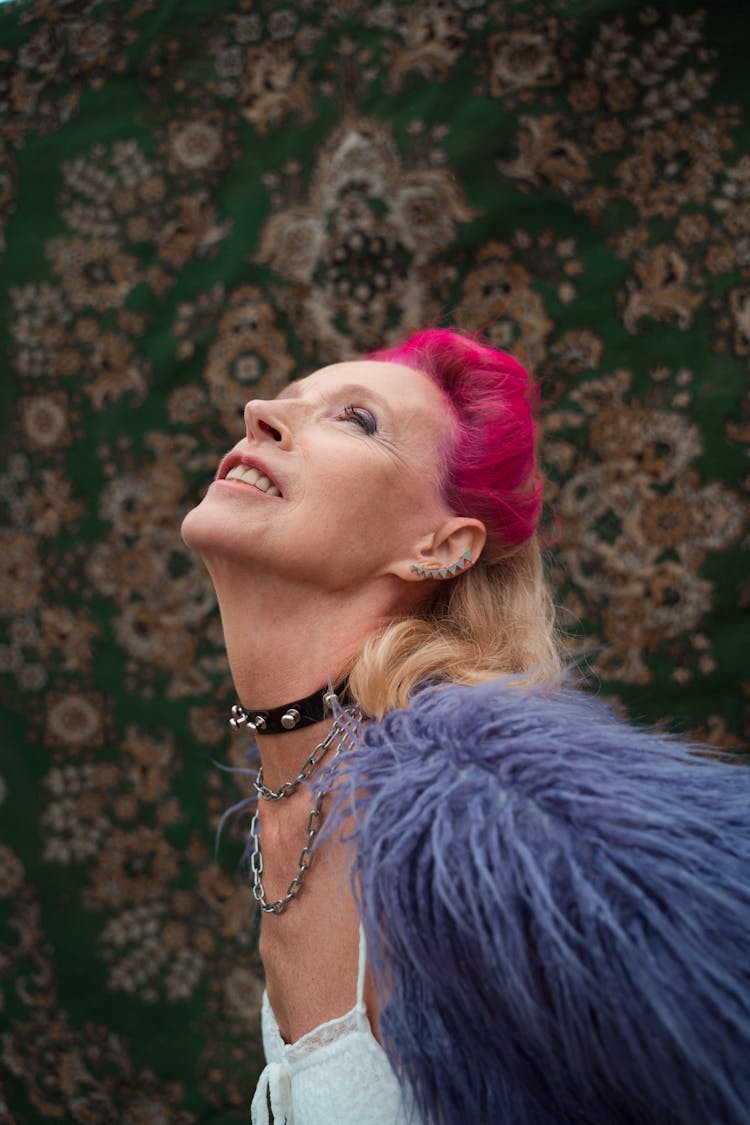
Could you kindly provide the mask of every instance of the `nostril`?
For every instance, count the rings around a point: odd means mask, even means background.
[[[263,420],[258,420],[258,429],[267,434],[275,441],[282,441],[282,434],[276,429]]]

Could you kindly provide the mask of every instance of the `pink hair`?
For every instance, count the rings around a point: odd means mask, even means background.
[[[470,337],[448,329],[424,329],[398,345],[369,354],[370,359],[404,364],[425,374],[443,391],[452,406],[457,424],[457,435],[447,454],[447,468],[443,491],[446,502],[455,513],[479,518],[485,524],[490,542],[497,546],[522,544],[535,534],[541,510],[543,485],[535,457],[534,389],[528,372],[512,357]]]

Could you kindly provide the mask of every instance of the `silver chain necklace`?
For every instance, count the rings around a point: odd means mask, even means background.
[[[292,794],[300,784],[308,779],[327,752],[329,747],[339,733],[338,717],[327,736],[315,747],[295,778],[284,782],[278,790],[274,790],[264,784],[262,766],[258,770],[257,776],[253,784],[260,798],[264,800],[277,801]]]
[[[262,877],[263,871],[263,859],[260,841],[259,808],[253,814],[250,829],[252,844],[250,863],[253,896],[263,913],[281,914],[293,899],[299,895],[305,874],[311,865],[313,844],[322,822],[321,805],[327,789],[322,788],[316,791],[314,806],[308,815],[306,833],[306,841],[299,856],[296,873],[289,883],[286,894],[281,898],[271,902],[267,900]],[[261,770],[254,785],[262,799],[275,801],[290,795],[298,785],[309,777],[332,743],[337,742],[334,758],[355,746],[361,732],[362,712],[356,707],[344,709],[336,718],[329,734],[314,750],[295,779],[282,785],[277,792],[263,785]]]

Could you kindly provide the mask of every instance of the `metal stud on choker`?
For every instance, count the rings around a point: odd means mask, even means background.
[[[232,706],[229,724],[234,729],[246,728],[250,733],[272,734],[299,729],[318,723],[331,714],[333,701],[338,697],[327,685],[307,697],[270,709],[245,708],[240,702]],[[338,691],[343,692],[343,684]]]

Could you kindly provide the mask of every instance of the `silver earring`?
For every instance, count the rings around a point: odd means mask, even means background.
[[[411,565],[410,570],[420,576],[435,579],[443,579],[454,576],[460,571],[466,570],[472,564],[472,557],[471,552],[467,550],[455,564],[444,568],[431,569],[420,567],[416,565]]]

